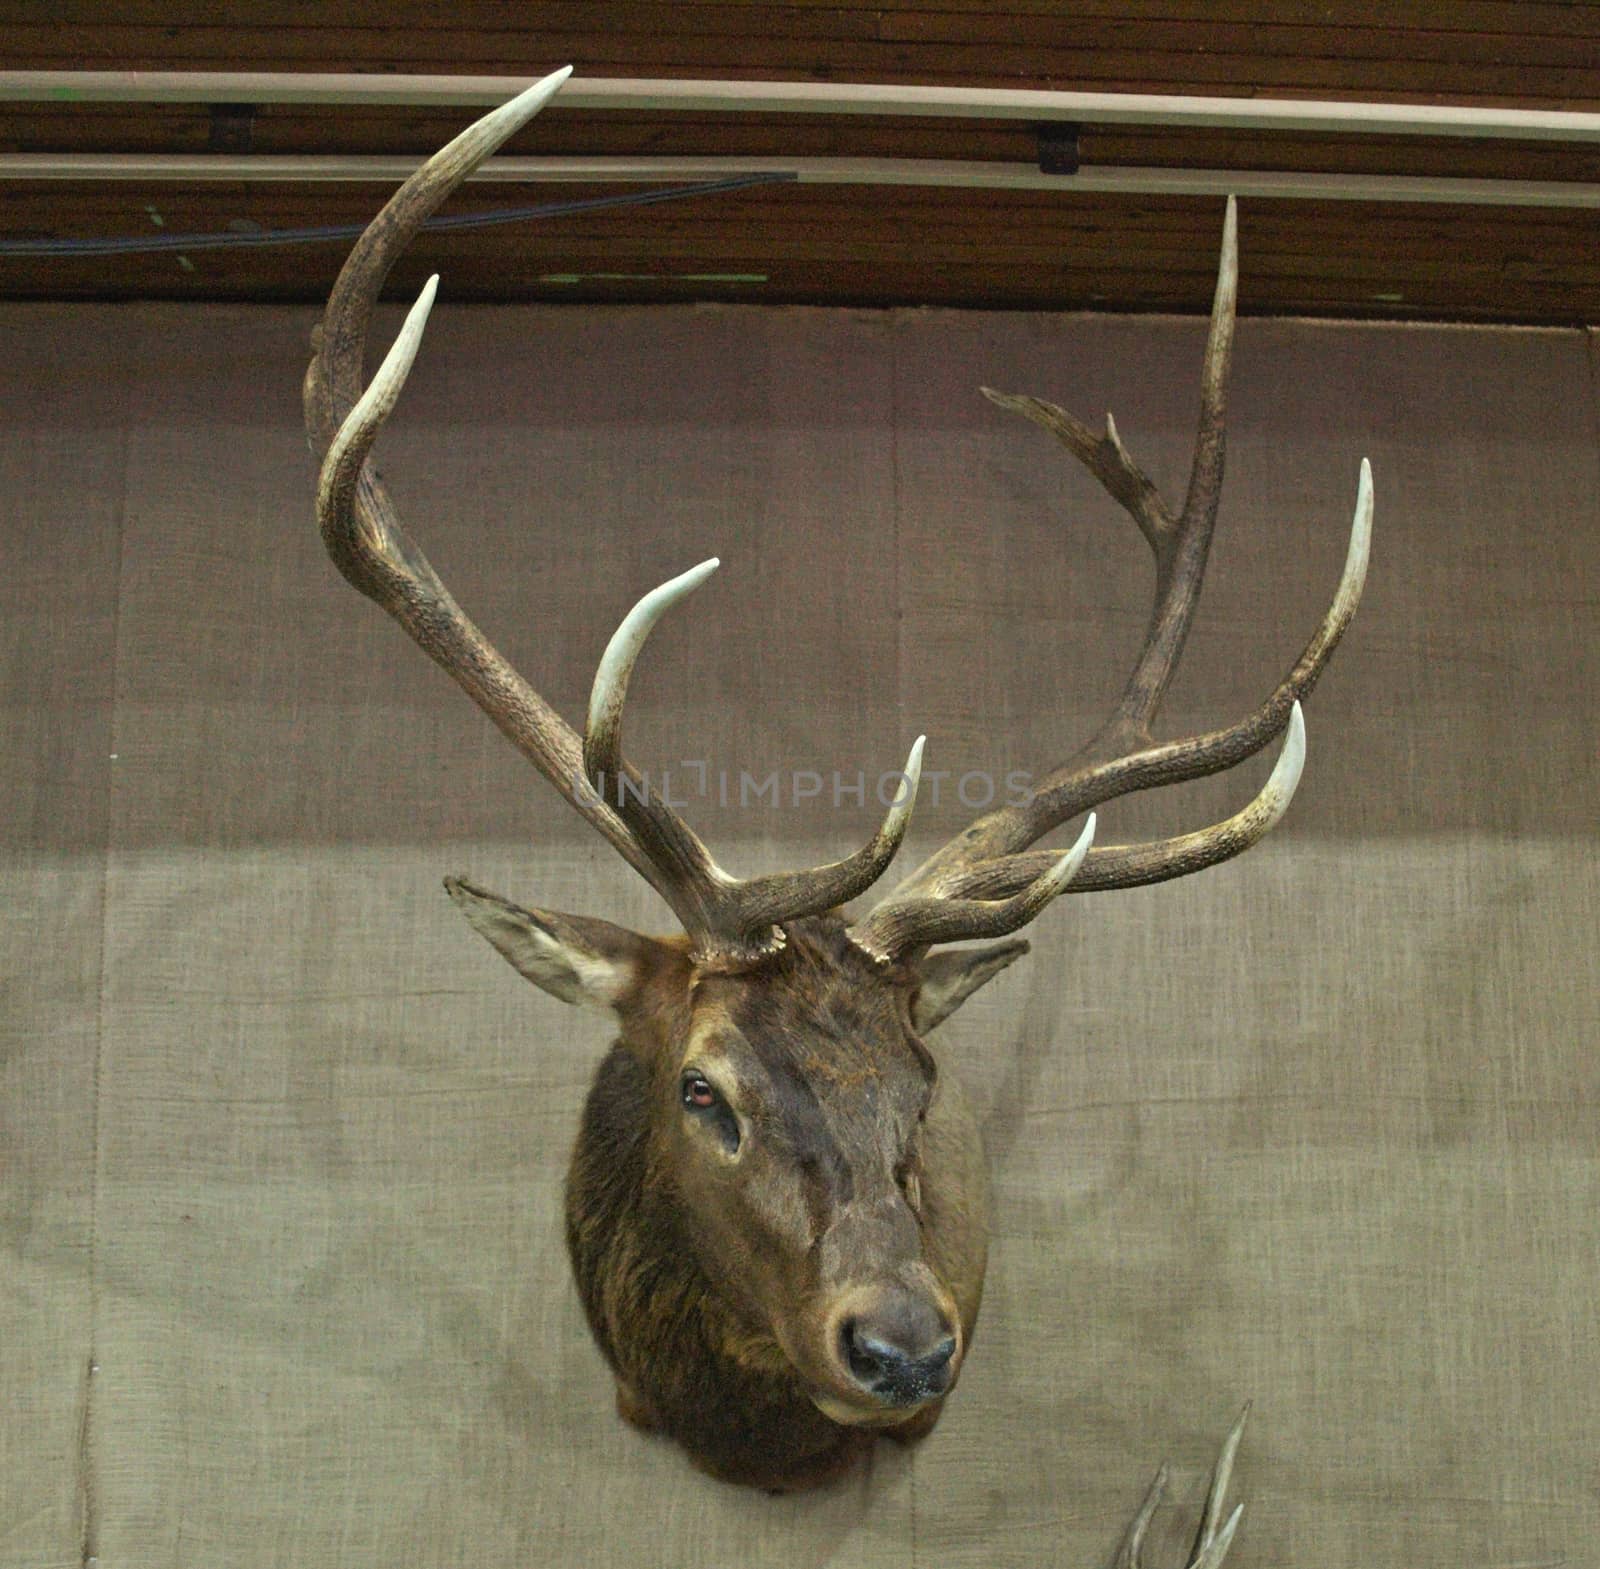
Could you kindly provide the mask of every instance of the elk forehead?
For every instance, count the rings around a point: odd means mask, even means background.
[[[908,1029],[897,987],[874,969],[848,940],[842,922],[810,919],[789,926],[786,948],[754,969],[739,975],[703,977],[697,988],[692,1029],[683,1065],[725,1072],[759,1118],[793,1138],[807,1135],[845,1138],[872,1123],[905,1131],[927,1104],[935,1080],[932,1059]]]

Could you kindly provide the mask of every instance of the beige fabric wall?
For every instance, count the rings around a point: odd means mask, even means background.
[[[1600,1182],[1595,734],[1600,477],[1590,348],[1585,336],[1245,322],[1238,336],[1227,496],[1206,605],[1172,707],[1173,725],[1213,724],[1256,700],[1298,651],[1337,578],[1361,455],[1377,475],[1378,531],[1367,604],[1310,708],[1309,774],[1287,823],[1246,860],[1170,887],[1064,901],[1035,927],[1035,950],[935,1038],[984,1110],[998,1217],[985,1319],[960,1389],[935,1437],[830,1494],[779,1501],[717,1485],[619,1423],[568,1278],[558,1219],[562,1168],[604,1027],[527,988],[458,921],[438,877],[461,870],[515,897],[652,926],[663,911],[458,694],[320,555],[296,400],[309,312],[71,307],[0,311],[0,648],[3,652],[4,1022],[0,1036],[0,1566],[641,1564],[1092,1565],[1106,1560],[1158,1457],[1174,1458],[1183,1533],[1216,1442],[1246,1397],[1257,1403],[1241,1460],[1239,1565],[1585,1564],[1598,1538]],[[459,597],[560,708],[576,716],[604,638],[637,593],[715,550],[725,570],[657,634],[636,684],[629,750],[644,767],[892,769],[924,729],[932,768],[1038,769],[1059,758],[1109,700],[1138,639],[1148,574],[1134,530],[1046,438],[975,396],[982,381],[1117,415],[1124,437],[1170,491],[1184,482],[1202,323],[993,315],[443,308],[382,458],[405,513]],[[689,812],[738,871],[837,852],[868,832],[869,811],[807,809]],[[1252,792],[1266,767],[1108,812],[1103,838],[1185,828]],[[963,820],[947,786],[912,850]]]

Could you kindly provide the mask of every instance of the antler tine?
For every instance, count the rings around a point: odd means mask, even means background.
[[[1089,853],[1097,825],[1093,812],[1071,850],[1044,855],[1030,877],[1009,879],[1004,897],[995,897],[989,889],[952,890],[929,897],[888,900],[850,930],[852,942],[879,965],[887,965],[913,948],[941,942],[1004,936],[1031,922],[1070,883]]]
[[[1281,819],[1298,779],[1305,744],[1299,701],[1309,694],[1355,613],[1366,574],[1373,508],[1370,466],[1363,460],[1350,541],[1340,585],[1322,622],[1289,674],[1254,711],[1225,729],[1158,743],[1149,730],[1181,657],[1200,594],[1220,497],[1225,457],[1225,391],[1237,301],[1237,210],[1230,197],[1203,368],[1195,452],[1184,507],[1176,517],[1128,452],[1109,413],[1100,437],[1068,412],[1042,400],[984,390],[986,397],[1048,429],[1135,519],[1155,558],[1154,603],[1144,642],[1113,713],[1089,741],[1022,800],[984,815],[926,860],[853,930],[870,952],[881,951],[883,933],[892,932],[902,954],[917,946],[978,934],[933,913],[939,901],[976,904],[1013,897],[1064,859],[1060,851],[1028,852],[1028,846],[1064,822],[1121,794],[1219,772],[1254,754],[1289,726],[1283,754],[1262,793],[1241,812],[1209,828],[1146,844],[1101,847],[1087,854],[1071,884],[1073,891],[1096,891],[1178,877],[1240,854]]]
[[[1251,1406],[1247,1403],[1223,1442],[1209,1482],[1206,1501],[1188,1563],[1188,1569],[1219,1569],[1230,1549],[1243,1514],[1243,1504],[1236,1505],[1224,1520],[1222,1513],[1233,1467]],[[1169,1466],[1163,1461],[1118,1548],[1113,1569],[1142,1569],[1142,1553],[1145,1535],[1163,1499],[1169,1477]]]
[[[1135,1516],[1121,1542],[1114,1563],[1114,1569],[1142,1569],[1142,1552],[1145,1535],[1164,1497],[1169,1478],[1169,1465],[1164,1461],[1158,1468]]]
[[[1369,563],[1374,503],[1370,463],[1363,457],[1346,557],[1339,583],[1325,616],[1290,672],[1257,708],[1233,725],[1218,730],[1136,748],[1119,755],[1095,759],[1087,747],[1077,760],[1049,775],[1009,822],[992,824],[996,845],[1006,838],[1024,845],[1091,807],[1129,792],[1187,781],[1229,768],[1258,752],[1285,728],[1294,704],[1309,696],[1352,620],[1359,603]]]
[[[1091,851],[1065,891],[1079,893],[1134,887],[1187,875],[1237,856],[1257,843],[1282,819],[1297,789],[1305,762],[1305,728],[1300,704],[1294,702],[1278,760],[1261,791],[1246,807],[1218,824],[1151,843],[1100,846]],[[936,884],[939,897],[949,900],[1002,899],[1025,887],[1074,852],[1055,850],[1035,850],[980,862],[967,870],[953,872]]]
[[[848,858],[814,868],[759,876],[731,885],[726,894],[739,922],[748,930],[834,909],[859,896],[881,876],[898,851],[909,824],[918,792],[925,736],[916,737],[901,773],[902,784],[874,837]]]
[[[362,389],[363,362],[371,313],[388,271],[425,220],[472,170],[543,107],[571,74],[567,67],[546,78],[464,131],[407,180],[356,243],[333,289],[322,321],[313,333],[314,354],[306,376],[304,402],[309,440],[323,458],[316,504],[322,535],[331,557],[347,580],[393,615],[430,656],[474,698],[508,738],[546,774],[637,870],[663,892],[662,880],[621,820],[596,800],[585,799],[566,785],[581,769],[581,746],[575,733],[514,670],[463,613],[401,523],[368,458],[386,417],[393,409],[418,350],[438,281],[431,277],[369,387]]]
[[[923,742],[919,737],[906,764],[904,789],[869,844],[837,864],[739,881],[724,873],[689,827],[654,793],[620,754],[620,724],[628,677],[650,628],[665,610],[699,584],[718,565],[714,559],[645,596],[619,627],[597,672],[585,736],[581,738],[502,657],[460,609],[400,521],[368,458],[416,357],[439,279],[430,278],[369,387],[361,384],[370,315],[390,268],[425,220],[478,165],[545,105],[572,73],[564,67],[469,127],[406,181],[356,243],[330,295],[323,321],[316,330],[303,395],[312,447],[324,453],[316,504],[325,544],[345,578],[388,611],[672,907],[703,957],[741,964],[782,946],[780,923],[832,908],[855,897],[883,872],[904,837],[916,791]],[[605,798],[608,779],[618,787],[615,806]]]
[[[425,221],[486,158],[541,111],[573,73],[570,65],[552,73],[469,126],[408,178],[358,239],[336,280],[323,319],[313,333],[314,356],[307,378],[305,396],[308,431],[314,447],[323,452],[359,395],[371,313],[391,269]]]
[[[722,875],[706,847],[673,810],[642,782],[620,752],[621,721],[628,679],[649,630],[666,610],[688,595],[719,567],[715,556],[644,595],[620,623],[596,668],[582,745],[583,774],[592,793],[617,813],[653,865],[670,869],[673,907],[687,930],[698,935],[716,930],[716,898]]]
[[[654,860],[671,857],[684,867],[684,908],[678,912],[706,956],[721,955],[738,962],[752,951],[769,951],[781,942],[776,929],[785,921],[835,908],[857,896],[877,880],[897,852],[909,824],[918,788],[925,737],[915,739],[902,774],[902,784],[875,836],[854,855],[828,865],[737,880],[722,870],[697,838],[643,783],[621,755],[621,725],[629,679],[647,638],[662,615],[704,582],[720,565],[715,557],[645,594],[619,626],[598,665],[592,689],[583,744],[583,762],[589,788],[616,810]]]
[[[1252,1408],[1248,1400],[1223,1442],[1214,1466],[1192,1554],[1193,1564],[1209,1569],[1221,1562],[1228,1549],[1242,1513],[1243,1505],[1237,1505],[1224,1520],[1226,1497],[1242,1436]]]
[[[622,765],[620,750],[621,722],[629,679],[648,635],[662,615],[710,577],[720,567],[720,559],[713,557],[661,585],[641,598],[617,627],[596,669],[587,715],[583,749],[585,772],[596,791],[604,796],[606,775],[615,775]]]

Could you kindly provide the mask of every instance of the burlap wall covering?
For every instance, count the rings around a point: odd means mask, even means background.
[[[1236,1407],[1257,1401],[1241,1467],[1239,1565],[1583,1564],[1600,1538],[1595,753],[1600,472],[1585,336],[1244,323],[1237,352],[1223,528],[1172,723],[1210,723],[1242,710],[1296,654],[1336,579],[1362,454],[1377,473],[1378,534],[1366,606],[1311,706],[1308,779],[1283,829],[1245,861],[1163,889],[1065,900],[1035,927],[1036,950],[937,1037],[985,1108],[998,1230],[983,1325],[961,1388],[935,1438],[831,1495],[776,1501],[718,1486],[619,1424],[566,1274],[558,1192],[581,1095],[605,1029],[525,987],[458,919],[438,877],[461,870],[513,896],[651,926],[661,908],[396,629],[334,576],[313,533],[296,394],[310,312],[13,307],[0,314],[6,1020],[0,1042],[0,1565],[233,1566],[588,1564],[1092,1565],[1106,1559],[1157,1458],[1172,1454],[1185,1509]],[[444,307],[381,457],[404,511],[457,595],[562,710],[577,715],[603,639],[638,592],[716,550],[726,569],[658,632],[637,682],[628,750],[648,768],[888,770],[923,729],[934,769],[1041,768],[1106,705],[1137,641],[1148,572],[1135,531],[1044,436],[976,398],[980,380],[1116,415],[1127,441],[1171,490],[1185,479],[1201,323],[995,315],[477,310]],[[858,842],[874,812],[826,799],[798,809],[689,809],[736,871],[778,865]],[[1105,838],[1190,825],[1256,788],[1249,776],[1112,811]],[[963,819],[950,782],[914,832],[917,850]]]

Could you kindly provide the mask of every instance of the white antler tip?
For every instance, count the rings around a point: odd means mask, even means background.
[[[1219,262],[1218,278],[1214,309],[1223,305],[1230,314],[1236,304],[1238,271],[1237,244],[1237,198],[1230,194],[1227,201]]]
[[[1093,843],[1097,827],[1096,813],[1090,812],[1077,840],[1049,875],[1052,888],[1058,891],[1066,886],[1079,870]]]
[[[919,787],[925,736],[919,736],[913,743],[900,777],[901,781],[891,805],[882,832],[898,841],[908,823],[913,810]]]
[[[409,311],[400,336],[414,335],[419,337],[435,301],[441,276],[435,273],[428,278]]]
[[[1301,705],[1297,699],[1292,705],[1282,750],[1263,794],[1269,803],[1274,824],[1279,820],[1290,803],[1300,780],[1304,765],[1306,748],[1306,730]]]
[[[1219,1569],[1230,1549],[1241,1520],[1244,1507],[1242,1503],[1235,1507],[1208,1547],[1196,1559],[1192,1569]]]
[[[619,628],[616,637],[621,638],[625,632],[637,633],[640,641],[666,611],[697,588],[718,569],[720,561],[713,557],[662,583],[642,597]]]
[[[1357,494],[1344,567],[1330,614],[1330,623],[1342,629],[1354,613],[1364,585],[1370,554],[1374,509],[1372,472],[1369,460],[1364,457],[1361,461]]]
[[[565,66],[533,83],[470,126],[436,155],[433,161],[460,162],[458,178],[462,178],[532,119],[571,77],[573,67]]]
[[[613,635],[597,667],[590,698],[586,736],[607,738],[605,745],[614,745],[630,673],[649,633],[663,614],[704,582],[720,565],[719,558],[712,557],[645,594],[633,607]]]
[[[333,478],[348,461],[363,461],[389,412],[398,400],[419,351],[440,279],[436,273],[427,280],[369,384],[343,421],[324,456],[319,483],[319,498],[325,496]]]
[[[681,591],[685,593],[692,591],[713,574],[720,566],[720,557],[711,557],[690,569],[667,586],[681,585]]]
[[[530,115],[556,94],[573,74],[574,67],[570,64],[559,68],[525,88],[507,103],[508,117],[526,111]]]

